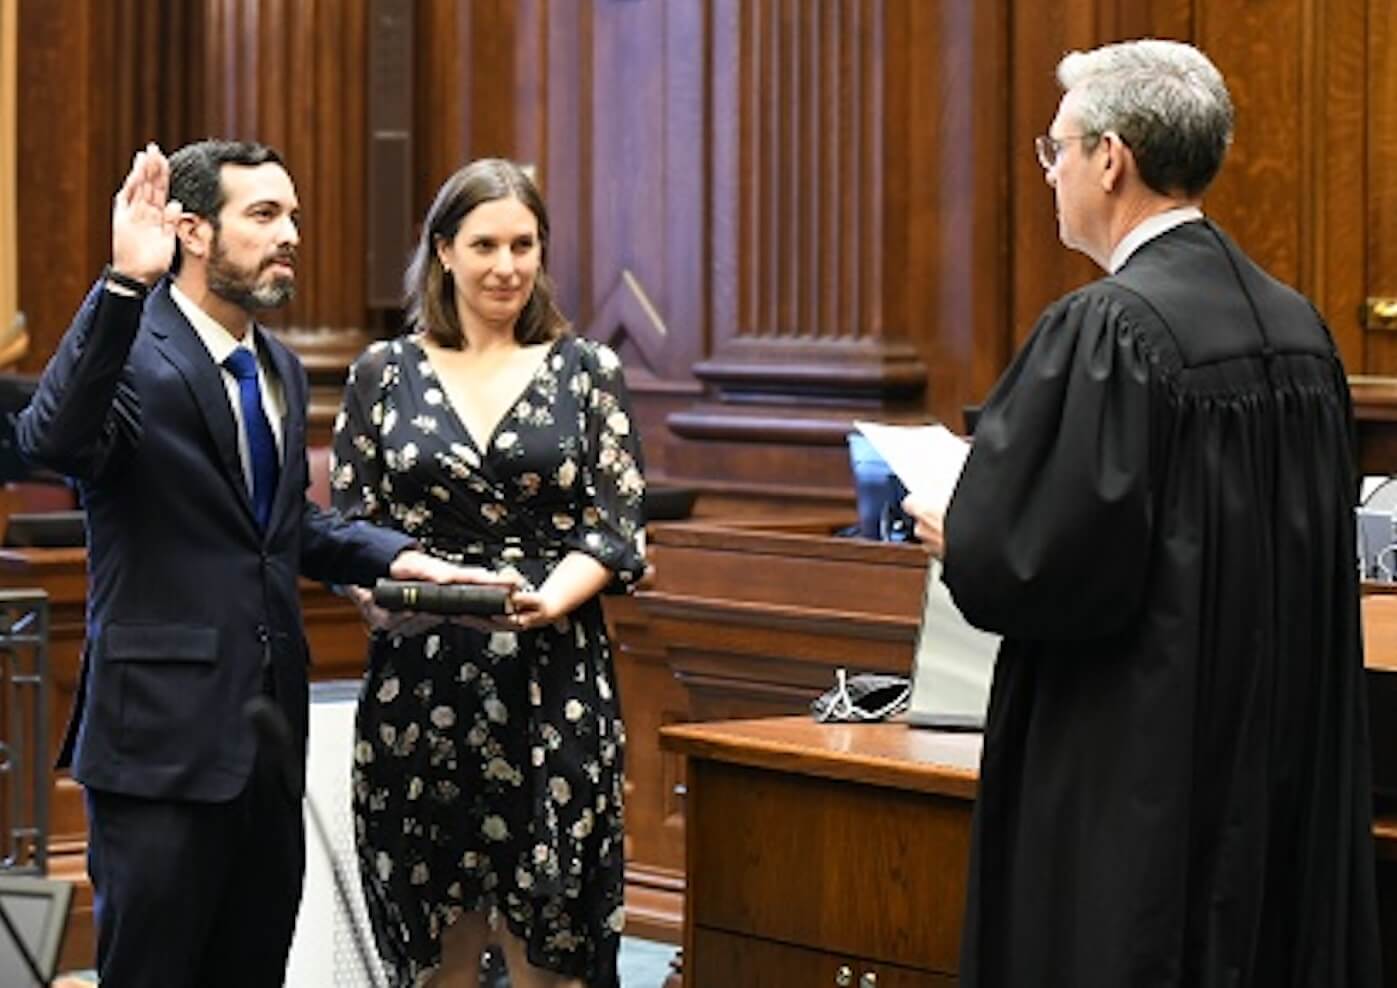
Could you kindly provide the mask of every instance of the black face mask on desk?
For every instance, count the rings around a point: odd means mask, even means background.
[[[910,698],[910,682],[907,678],[883,674],[861,674],[849,675],[841,668],[836,670],[836,685],[811,703],[811,714],[818,722],[872,722],[885,720],[902,712],[907,708]]]

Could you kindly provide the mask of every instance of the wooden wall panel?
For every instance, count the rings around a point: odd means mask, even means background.
[[[376,4],[321,0],[204,0],[206,30],[198,50],[204,52],[206,97],[200,134],[259,141],[280,151],[296,186],[302,210],[296,299],[288,306],[260,317],[298,351],[311,377],[311,440],[328,443],[330,422],[337,408],[348,363],[379,334],[378,318],[368,305],[366,217],[369,191],[367,179],[367,81],[369,19],[377,9]]]
[[[983,397],[1044,304],[1099,272],[1058,243],[1051,197],[1030,149],[1056,109],[1052,66],[1063,50],[1139,34],[1192,38],[1214,53],[1238,96],[1239,139],[1208,206],[1265,265],[1317,298],[1352,370],[1384,371],[1397,364],[1393,336],[1360,332],[1352,311],[1365,294],[1382,293],[1392,270],[1391,191],[1375,177],[1395,168],[1392,14],[1381,0],[1276,0],[1239,6],[1216,0],[1073,0],[1049,6],[1017,0],[972,5],[942,0],[837,0],[812,7],[790,0],[590,0],[420,0],[415,11],[412,214],[421,215],[442,178],[475,154],[506,154],[535,164],[555,217],[551,266],[565,308],[583,332],[615,342],[631,369],[656,475],[745,494],[833,496],[848,483],[839,446],[851,415],[959,417],[960,405]],[[24,126],[26,179],[80,191],[61,213],[27,196],[25,229],[54,250],[26,250],[21,278],[41,362],[105,251],[105,203],[133,148],[151,135],[170,146],[206,132],[252,134],[285,148],[307,209],[300,299],[279,321],[323,381],[333,381],[360,346],[393,323],[364,304],[366,54],[371,5],[329,0],[118,0],[110,5],[27,3],[24,113],[88,136],[77,149]]]
[[[27,0],[18,6],[21,46],[19,58],[18,165],[20,235],[19,304],[27,318],[33,344],[21,368],[36,371],[45,365],[85,292],[110,257],[110,202],[136,151],[150,140],[172,148],[199,131],[203,83],[197,67],[203,20],[202,11],[174,0],[114,0],[110,3],[44,3]]]
[[[421,0],[415,3],[417,44],[414,68],[414,151],[413,214],[419,218],[425,215],[434,193],[444,179],[463,163],[465,143],[464,133],[469,124],[468,101],[465,97],[465,58],[460,41],[462,21],[469,21],[465,9],[456,3],[439,0]]]
[[[1308,114],[1302,83],[1303,42],[1307,26],[1300,3],[1233,4],[1218,2],[1202,6],[1196,43],[1211,55],[1228,82],[1237,111],[1236,135],[1221,172],[1206,196],[1207,209],[1254,259],[1287,284],[1300,285],[1305,242],[1314,234],[1303,196],[1313,191],[1305,158],[1314,152],[1304,144]],[[1268,202],[1273,208],[1257,208]]]
[[[1061,97],[1054,73],[1057,62],[1068,50],[1089,48],[1099,42],[1096,5],[1088,0],[1045,5],[1025,0],[1013,0],[1010,70],[1011,129],[1008,148],[1012,188],[1011,209],[1012,322],[1015,340],[1021,342],[1044,307],[1065,292],[1098,276],[1099,270],[1087,258],[1063,247],[1059,240],[1053,194],[1034,155],[1033,138],[1048,131]]]
[[[858,0],[828,6],[817,16],[789,0],[714,0],[713,74],[714,124],[726,132],[715,143],[711,207],[716,231],[726,238],[714,245],[715,260],[730,251],[737,264],[713,272],[714,353],[696,372],[732,397],[814,395],[825,401],[888,400],[920,394],[926,377],[915,350],[904,343],[906,327],[889,325],[885,272],[895,263],[908,217],[893,202],[900,189],[888,180],[891,161],[903,162],[902,147],[913,138],[899,126],[911,121],[891,104],[906,97],[910,82],[895,75],[894,58],[904,46],[887,44],[889,24],[904,25],[905,4]]]
[[[961,405],[994,381],[1010,350],[1006,133],[1010,28],[1007,5],[858,0],[809,7],[772,0],[711,0],[710,308],[712,351],[693,371],[708,387],[706,401],[670,416],[666,424],[677,436],[673,476],[735,493],[763,488],[783,498],[801,495],[847,502],[850,479],[844,443],[853,418],[924,420],[930,412],[959,425]],[[764,474],[768,464],[790,466],[782,444],[808,468]]]
[[[737,191],[740,231],[739,252],[757,263],[741,264],[736,319],[715,327],[720,344],[741,337],[800,337],[815,340],[879,335],[883,323],[882,270],[890,257],[867,246],[882,243],[884,175],[880,165],[883,98],[884,4],[871,2],[828,4],[807,11],[791,0],[742,3],[738,8],[737,85],[743,120],[738,127]]]
[[[691,369],[702,356],[705,333],[705,69],[703,39],[706,28],[703,5],[602,1],[589,4],[549,5],[543,33],[547,69],[542,177],[556,231],[550,261],[563,305],[580,333],[612,345],[622,357],[647,441],[648,471],[662,477],[669,466],[672,441],[663,425],[668,410],[701,394]]]
[[[679,201],[702,200],[702,117],[696,114],[676,115],[665,47],[672,20],[688,20],[685,5],[614,3],[593,4],[586,62],[590,64],[590,111],[574,145],[550,147],[553,171],[575,168],[591,179],[583,187],[588,221],[576,250],[589,261],[586,281],[579,278],[575,312],[586,335],[613,343],[636,372],[636,386],[645,378],[668,378],[676,339],[691,340],[702,315],[692,307],[700,299],[701,269],[692,263],[677,271],[675,262],[694,257],[693,243],[701,237],[701,223],[692,227],[664,222]],[[675,68],[691,77],[702,52],[691,49],[687,58],[674,52]],[[672,128],[684,128],[684,143],[668,141]],[[673,296],[676,286],[688,310]],[[689,361],[674,363],[681,374]]]
[[[1013,0],[1011,15],[1010,131],[1007,148],[1011,181],[1009,246],[1012,270],[1012,325],[1016,345],[1027,336],[1040,312],[1057,297],[1101,275],[1100,269],[1084,256],[1061,245],[1053,195],[1033,150],[1034,137],[1047,132],[1062,96],[1055,74],[1056,64],[1066,52],[1139,36],[1191,40],[1196,3],[1191,0],[1074,0],[1058,5],[1044,5],[1026,0]]]
[[[592,222],[590,208],[591,158],[578,152],[591,130],[591,13],[589,4],[551,6],[544,32],[548,66],[547,121],[541,178],[554,224],[548,262],[561,304],[570,319],[579,320],[588,302],[586,294],[591,283],[590,254],[583,248]]]
[[[1012,250],[1014,331],[1020,341],[1048,301],[1101,274],[1091,262],[1057,245],[1051,195],[1032,156],[1031,137],[1045,130],[1060,97],[1052,71],[1062,52],[1131,37],[1154,36],[1190,41],[1209,53],[1227,79],[1237,110],[1237,135],[1221,174],[1206,198],[1206,209],[1261,263],[1275,275],[1311,296],[1329,321],[1350,373],[1381,369],[1387,338],[1366,342],[1353,314],[1363,297],[1369,258],[1356,232],[1381,206],[1364,200],[1375,163],[1363,153],[1369,139],[1391,130],[1380,125],[1377,100],[1371,108],[1364,85],[1389,86],[1370,55],[1382,48],[1372,40],[1387,7],[1375,0],[1274,0],[1244,5],[1215,0],[1164,0],[1143,4],[1096,0],[1077,0],[1052,8],[1014,0],[1011,152],[1013,156]]]
[[[258,139],[283,151],[304,209],[297,301],[267,321],[284,330],[331,392],[320,405],[335,402],[346,364],[370,339],[364,296],[364,117],[365,5],[319,0],[291,4],[280,0],[115,0],[111,3],[48,4],[30,0],[20,5],[23,31],[20,182],[27,189],[54,189],[56,194],[28,196],[21,202],[21,224],[30,243],[21,258],[21,292],[36,344],[25,366],[38,370],[48,358],[86,288],[108,257],[110,201],[136,149],[153,140],[168,150],[209,135]],[[320,407],[321,431],[328,420],[328,407]]]
[[[318,342],[309,335],[363,327],[365,319],[365,94],[363,84],[369,4],[344,4],[334,0],[250,0],[246,2],[213,4],[206,44],[216,87],[205,113],[211,134],[262,141],[278,149],[286,160],[302,205],[301,244],[296,300],[285,309],[265,317],[273,326],[294,327],[306,336],[296,341],[303,351]]]
[[[947,0],[694,0],[415,0],[411,216],[422,216],[439,182],[471,157],[496,153],[534,164],[554,215],[551,267],[565,309],[582,331],[617,344],[632,374],[655,475],[738,495],[844,497],[843,432],[853,414],[959,419],[960,405],[983,398],[1044,305],[1099,272],[1058,243],[1051,194],[1032,155],[1031,139],[1047,127],[1059,97],[1051,72],[1062,51],[1140,34],[1191,39],[1214,54],[1238,97],[1238,142],[1207,205],[1253,255],[1317,300],[1352,371],[1397,371],[1397,335],[1362,332],[1352,313],[1365,294],[1397,294],[1391,185],[1377,178],[1397,169],[1393,12],[1383,0],[1275,0],[1239,5],[1219,0],[1070,0],[1050,6],[1024,0],[971,4]],[[284,149],[307,211],[299,300],[276,320],[321,384],[316,415],[326,418],[345,364],[369,339],[394,329],[397,317],[365,303],[367,56],[374,5],[333,0],[139,0],[62,4],[22,0],[21,186],[63,189],[62,201],[22,196],[21,301],[36,337],[29,366],[41,365],[106,251],[106,204],[134,148],[152,137],[169,146],[212,132],[258,137]]]
[[[1368,264],[1367,295],[1397,297],[1397,183],[1391,179],[1397,172],[1397,10],[1383,0],[1371,0],[1368,4],[1367,60],[1368,138],[1366,162],[1368,179],[1367,210],[1361,238],[1366,248]],[[1367,371],[1378,374],[1397,375],[1397,337],[1385,330],[1368,333]],[[1361,236],[1356,229],[1349,232],[1357,239]]]
[[[1006,69],[1010,24],[1001,4],[909,4],[890,10],[889,37],[918,38],[918,44],[891,45],[888,51],[889,94],[882,124],[887,137],[885,216],[887,253],[883,291],[888,300],[890,331],[913,344],[927,370],[928,386],[916,414],[925,415],[928,408],[959,430],[962,406],[976,399],[996,381],[1012,350],[1007,249],[1009,172],[1005,151],[1009,123]],[[941,58],[926,58],[925,50],[941,51]]]
[[[17,204],[16,148],[11,136],[18,133],[17,104],[18,9],[14,2],[0,2],[0,136],[0,204],[0,353],[3,363],[10,364],[30,346],[18,308],[18,268],[17,255],[19,249]]]
[[[1350,374],[1371,373],[1375,368],[1354,308],[1368,293],[1369,260],[1362,231],[1366,228],[1369,168],[1365,151],[1370,137],[1382,129],[1382,121],[1368,116],[1368,45],[1365,37],[1369,0],[1329,0],[1324,18],[1315,18],[1314,67],[1304,95],[1311,124],[1303,138],[1313,157],[1312,193],[1302,207],[1311,211],[1313,231],[1306,288],[1330,326]],[[1397,112],[1388,118],[1397,121]]]

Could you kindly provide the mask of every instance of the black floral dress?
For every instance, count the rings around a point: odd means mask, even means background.
[[[531,963],[601,988],[618,987],[616,959],[624,915],[622,788],[624,733],[600,599],[594,598],[551,627],[524,632],[487,633],[446,624],[410,639],[376,633],[358,710],[353,791],[361,874],[379,951],[395,985],[425,985],[440,961],[440,936],[449,923],[466,912],[491,911],[525,942]],[[631,587],[644,571],[641,454],[618,359],[606,346],[569,336],[553,342],[545,361],[480,450],[452,409],[422,346],[412,336],[373,345],[352,366],[334,438],[333,495],[339,510],[403,530],[436,555],[498,570],[513,566],[536,588],[570,552],[584,552],[614,571],[613,590]]]

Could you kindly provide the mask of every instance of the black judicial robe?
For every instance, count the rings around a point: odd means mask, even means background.
[[[1256,267],[1209,221],[1187,223],[1142,246],[1121,271],[1051,305],[987,402],[946,520],[945,581],[970,622],[1004,636],[988,707],[960,975],[964,988],[1250,988],[1369,988],[1380,980],[1353,509],[1356,483],[1347,381],[1328,332],[1309,302]]]

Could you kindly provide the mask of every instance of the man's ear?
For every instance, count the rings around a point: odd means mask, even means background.
[[[1102,189],[1108,193],[1116,191],[1125,177],[1128,170],[1134,167],[1133,154],[1128,146],[1115,131],[1107,131],[1100,137],[1103,152],[1103,162],[1100,178]]]
[[[205,258],[209,255],[213,234],[212,224],[204,218],[192,213],[184,212],[176,222],[176,231],[183,253],[187,256]]]

